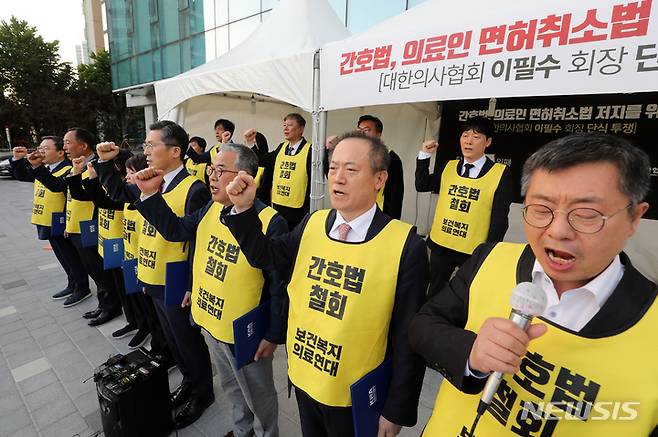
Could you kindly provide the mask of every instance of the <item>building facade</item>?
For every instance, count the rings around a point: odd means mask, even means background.
[[[146,125],[157,118],[155,111],[155,100],[152,82],[177,75],[219,57],[246,39],[268,15],[279,0],[104,0],[107,14],[107,23],[111,61],[113,90],[126,92],[128,106],[144,106]],[[338,17],[352,33],[357,33],[400,13],[426,0],[328,0]],[[281,22],[282,26],[295,24]]]

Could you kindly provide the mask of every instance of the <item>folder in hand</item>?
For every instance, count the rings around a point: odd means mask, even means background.
[[[65,212],[56,212],[52,214],[52,221],[50,235],[51,237],[55,237],[64,236],[65,229],[66,225],[66,216]]]
[[[261,341],[264,337],[269,325],[270,315],[270,305],[269,299],[242,316],[233,321],[234,339],[234,347],[237,370],[253,361],[256,352]]]
[[[97,246],[98,242],[98,237],[97,220],[89,220],[80,222],[81,242],[82,247],[92,247]]]
[[[188,261],[180,261],[176,262],[170,262],[166,263],[164,301],[165,305],[181,305],[183,299],[185,294],[188,290],[190,274],[190,267]]]
[[[380,416],[387,398],[392,372],[392,364],[390,359],[386,359],[383,363],[350,386],[355,437],[377,437]]]
[[[124,286],[126,295],[134,294],[142,291],[141,285],[137,277],[137,268],[138,260],[136,258],[132,259],[123,260],[121,263],[122,273],[123,271]]]
[[[103,241],[103,264],[104,270],[114,269],[120,267],[124,257],[124,244],[122,238],[118,238],[114,239],[107,239]]]

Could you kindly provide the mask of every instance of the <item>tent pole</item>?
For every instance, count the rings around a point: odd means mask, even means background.
[[[326,134],[326,113],[320,106],[320,52],[318,49],[314,55],[313,82],[313,103],[312,120],[313,124],[312,145],[311,183],[310,198],[310,212],[323,208],[324,189],[325,181],[324,183],[323,161],[325,149],[324,147]]]

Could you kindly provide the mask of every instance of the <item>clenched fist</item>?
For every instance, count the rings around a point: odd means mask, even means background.
[[[28,155],[28,149],[24,147],[13,147],[12,152],[13,160],[19,160],[23,158]]]
[[[229,197],[235,209],[235,213],[239,213],[245,211],[253,205],[256,193],[256,184],[254,178],[244,171],[240,171],[231,182],[227,185],[226,190]]]
[[[113,160],[118,155],[120,150],[118,146],[113,142],[105,142],[99,143],[96,147],[96,152],[100,159],[100,160],[107,161]]]
[[[433,140],[427,140],[422,143],[421,151],[427,153],[431,154],[432,153],[437,149],[439,145],[437,141],[432,139]]]
[[[243,136],[245,145],[249,147],[252,147],[256,142],[256,136],[257,132],[255,128],[251,128],[244,132]]]

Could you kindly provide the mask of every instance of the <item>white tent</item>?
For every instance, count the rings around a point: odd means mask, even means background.
[[[313,67],[314,53],[325,43],[347,37],[349,33],[326,0],[281,0],[264,21],[245,41],[225,54],[203,65],[171,78],[155,82],[155,89],[159,118],[167,118],[178,105],[194,97],[225,92],[239,92],[258,93],[296,106],[310,113],[313,105]]]

